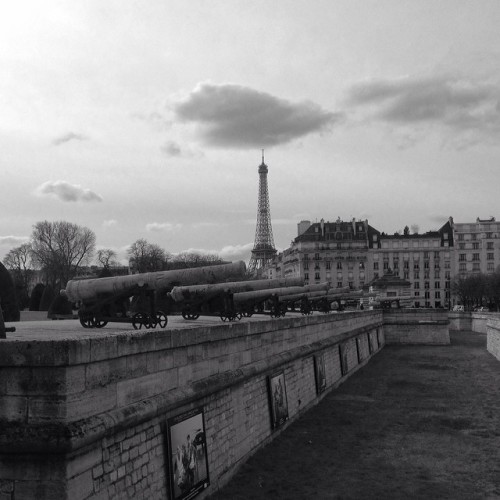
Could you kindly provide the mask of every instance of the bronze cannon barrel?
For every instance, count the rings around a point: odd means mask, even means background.
[[[101,278],[78,280],[71,280],[66,284],[66,289],[61,291],[62,295],[67,297],[72,302],[92,300],[104,294],[117,294],[122,293],[137,286],[144,287],[154,290],[171,289],[177,284],[190,285],[197,283],[215,283],[244,276],[246,269],[244,261],[238,261],[233,263],[192,268],[145,273],[131,275]]]
[[[319,291],[323,290],[324,294],[329,286],[326,282],[322,284],[315,284],[303,286],[291,286],[244,292],[234,293],[233,298],[234,302],[243,302],[251,300],[263,300],[270,296],[285,297],[289,295],[306,294],[304,293]]]
[[[278,288],[296,286],[303,286],[303,278],[277,278],[275,279],[267,279],[211,284],[206,284],[187,286],[176,286],[171,290],[170,295],[174,301],[178,302],[202,299],[209,299],[217,295],[224,293],[239,293]]]

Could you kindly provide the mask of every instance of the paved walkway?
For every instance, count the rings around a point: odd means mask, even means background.
[[[427,499],[500,499],[500,362],[486,351],[486,336],[469,332],[451,333],[452,346],[387,346],[367,365],[281,433],[273,442],[256,453],[221,492],[211,497],[215,499]]]

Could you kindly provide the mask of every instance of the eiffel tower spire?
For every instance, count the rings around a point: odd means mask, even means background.
[[[277,252],[274,246],[270,212],[268,188],[267,180],[268,168],[264,161],[264,150],[262,150],[262,164],[258,167],[259,179],[259,191],[258,198],[257,221],[254,246],[248,268],[248,273],[255,274],[260,269],[270,262]]]

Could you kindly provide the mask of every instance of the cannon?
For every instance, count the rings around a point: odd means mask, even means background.
[[[205,283],[211,284],[232,279],[242,278],[247,268],[242,260],[234,263],[175,270],[145,273],[123,276],[78,280],[70,280],[61,294],[70,301],[79,305],[78,315],[82,326],[86,328],[102,328],[109,322],[131,323],[137,330],[143,327],[152,328],[158,326],[165,328],[168,321],[166,313],[156,309],[156,294],[170,292],[175,286]],[[131,306],[138,310],[132,314]]]
[[[270,313],[271,317],[278,317],[286,315],[289,297],[296,297],[295,301],[299,298],[311,294],[326,294],[329,287],[329,283],[321,283],[302,286],[293,286],[275,289],[271,289],[252,292],[235,293],[233,299],[237,309],[248,312],[247,314],[252,311],[263,312],[265,302],[269,304]]]
[[[175,302],[179,303],[182,310],[182,314],[185,319],[196,319],[201,315],[219,315],[223,321],[239,319],[243,316],[251,316],[255,311],[252,305],[258,302],[263,302],[278,290],[278,294],[291,288],[297,288],[302,289],[303,282],[302,278],[279,278],[270,280],[265,279],[206,285],[174,287],[169,295]]]

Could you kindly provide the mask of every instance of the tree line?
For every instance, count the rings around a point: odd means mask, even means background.
[[[484,306],[493,311],[500,311],[500,268],[495,273],[489,274],[476,274],[469,276],[456,278],[452,284],[452,291],[462,306],[463,304],[466,310],[472,310],[476,307]]]
[[[124,269],[117,260],[117,253],[111,248],[96,249],[96,235],[91,229],[64,221],[41,221],[34,225],[29,242],[14,248],[9,251],[0,265],[0,299],[7,321],[17,321],[15,309],[46,310],[39,307],[47,307],[48,300],[43,301],[43,293],[55,298],[71,279],[84,275],[103,277],[126,273],[130,267],[131,272],[140,273],[211,265],[225,263],[218,255],[187,252],[172,254],[159,246],[144,239],[137,239],[127,250],[129,265]],[[34,276],[39,283],[33,288]]]

